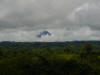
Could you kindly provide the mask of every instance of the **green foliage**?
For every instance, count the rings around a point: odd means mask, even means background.
[[[75,48],[78,46],[76,46],[71,43],[68,44],[70,45],[65,46],[65,43],[64,46],[66,47],[58,47],[63,45],[61,45],[57,46],[53,46],[54,45],[56,44],[57,45],[57,43],[54,44],[53,42],[52,46],[53,47],[46,46],[47,43],[41,44],[43,44],[43,48],[42,46],[36,47],[40,43],[36,43],[37,45],[33,47],[32,45],[26,44],[24,47],[21,43],[21,46],[17,47],[13,46],[12,47],[0,46],[0,75],[100,75],[100,52],[98,48],[98,52],[94,47],[98,47],[97,46],[93,46],[90,44],[86,44],[82,46],[79,46],[79,48]],[[75,50],[79,49],[78,50],[78,51]]]

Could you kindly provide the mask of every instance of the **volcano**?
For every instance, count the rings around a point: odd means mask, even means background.
[[[52,34],[48,31],[42,31],[44,32],[40,32],[37,36],[39,38],[41,38],[43,36],[51,36]]]

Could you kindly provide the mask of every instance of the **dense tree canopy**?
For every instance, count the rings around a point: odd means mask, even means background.
[[[32,46],[32,44],[28,44],[22,43],[17,44],[17,46],[13,44],[11,45],[12,44],[5,45],[5,44],[0,46],[0,75],[100,75],[100,50],[98,46],[98,45],[93,44],[89,43],[91,44],[81,43],[80,45],[80,41],[77,45],[77,41],[75,45],[75,43],[60,44],[56,43],[49,44],[48,42],[49,45],[47,45],[44,43],[41,44],[41,47],[39,43]],[[77,48],[78,44],[80,46]],[[51,45],[53,44],[53,46],[48,46]],[[61,45],[63,46],[58,46]],[[37,47],[38,46],[40,47]]]

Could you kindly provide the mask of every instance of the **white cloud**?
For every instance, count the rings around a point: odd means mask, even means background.
[[[81,40],[92,40],[90,39],[98,40],[100,36],[99,34],[100,26],[100,1],[96,0],[0,0],[0,41],[8,41],[6,40],[15,41],[56,41]],[[50,36],[45,36],[40,39],[36,37],[37,34],[45,30],[51,31],[50,32],[54,35]]]
[[[95,1],[91,1],[86,3],[85,3],[82,5],[76,8],[68,17],[68,19],[72,22],[77,25],[84,26],[86,27],[87,26],[93,29],[99,29],[100,27],[99,23],[100,25],[100,20],[99,22],[100,18],[100,1],[96,2]]]

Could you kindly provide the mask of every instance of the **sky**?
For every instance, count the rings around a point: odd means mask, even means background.
[[[23,42],[24,41],[34,42],[39,41],[49,42],[60,41],[64,41],[89,40],[100,40],[100,0],[0,0],[0,41],[19,41]],[[37,35],[38,35],[44,31],[48,31],[51,35],[52,34],[51,36],[47,35],[43,36],[44,37],[38,38]]]

